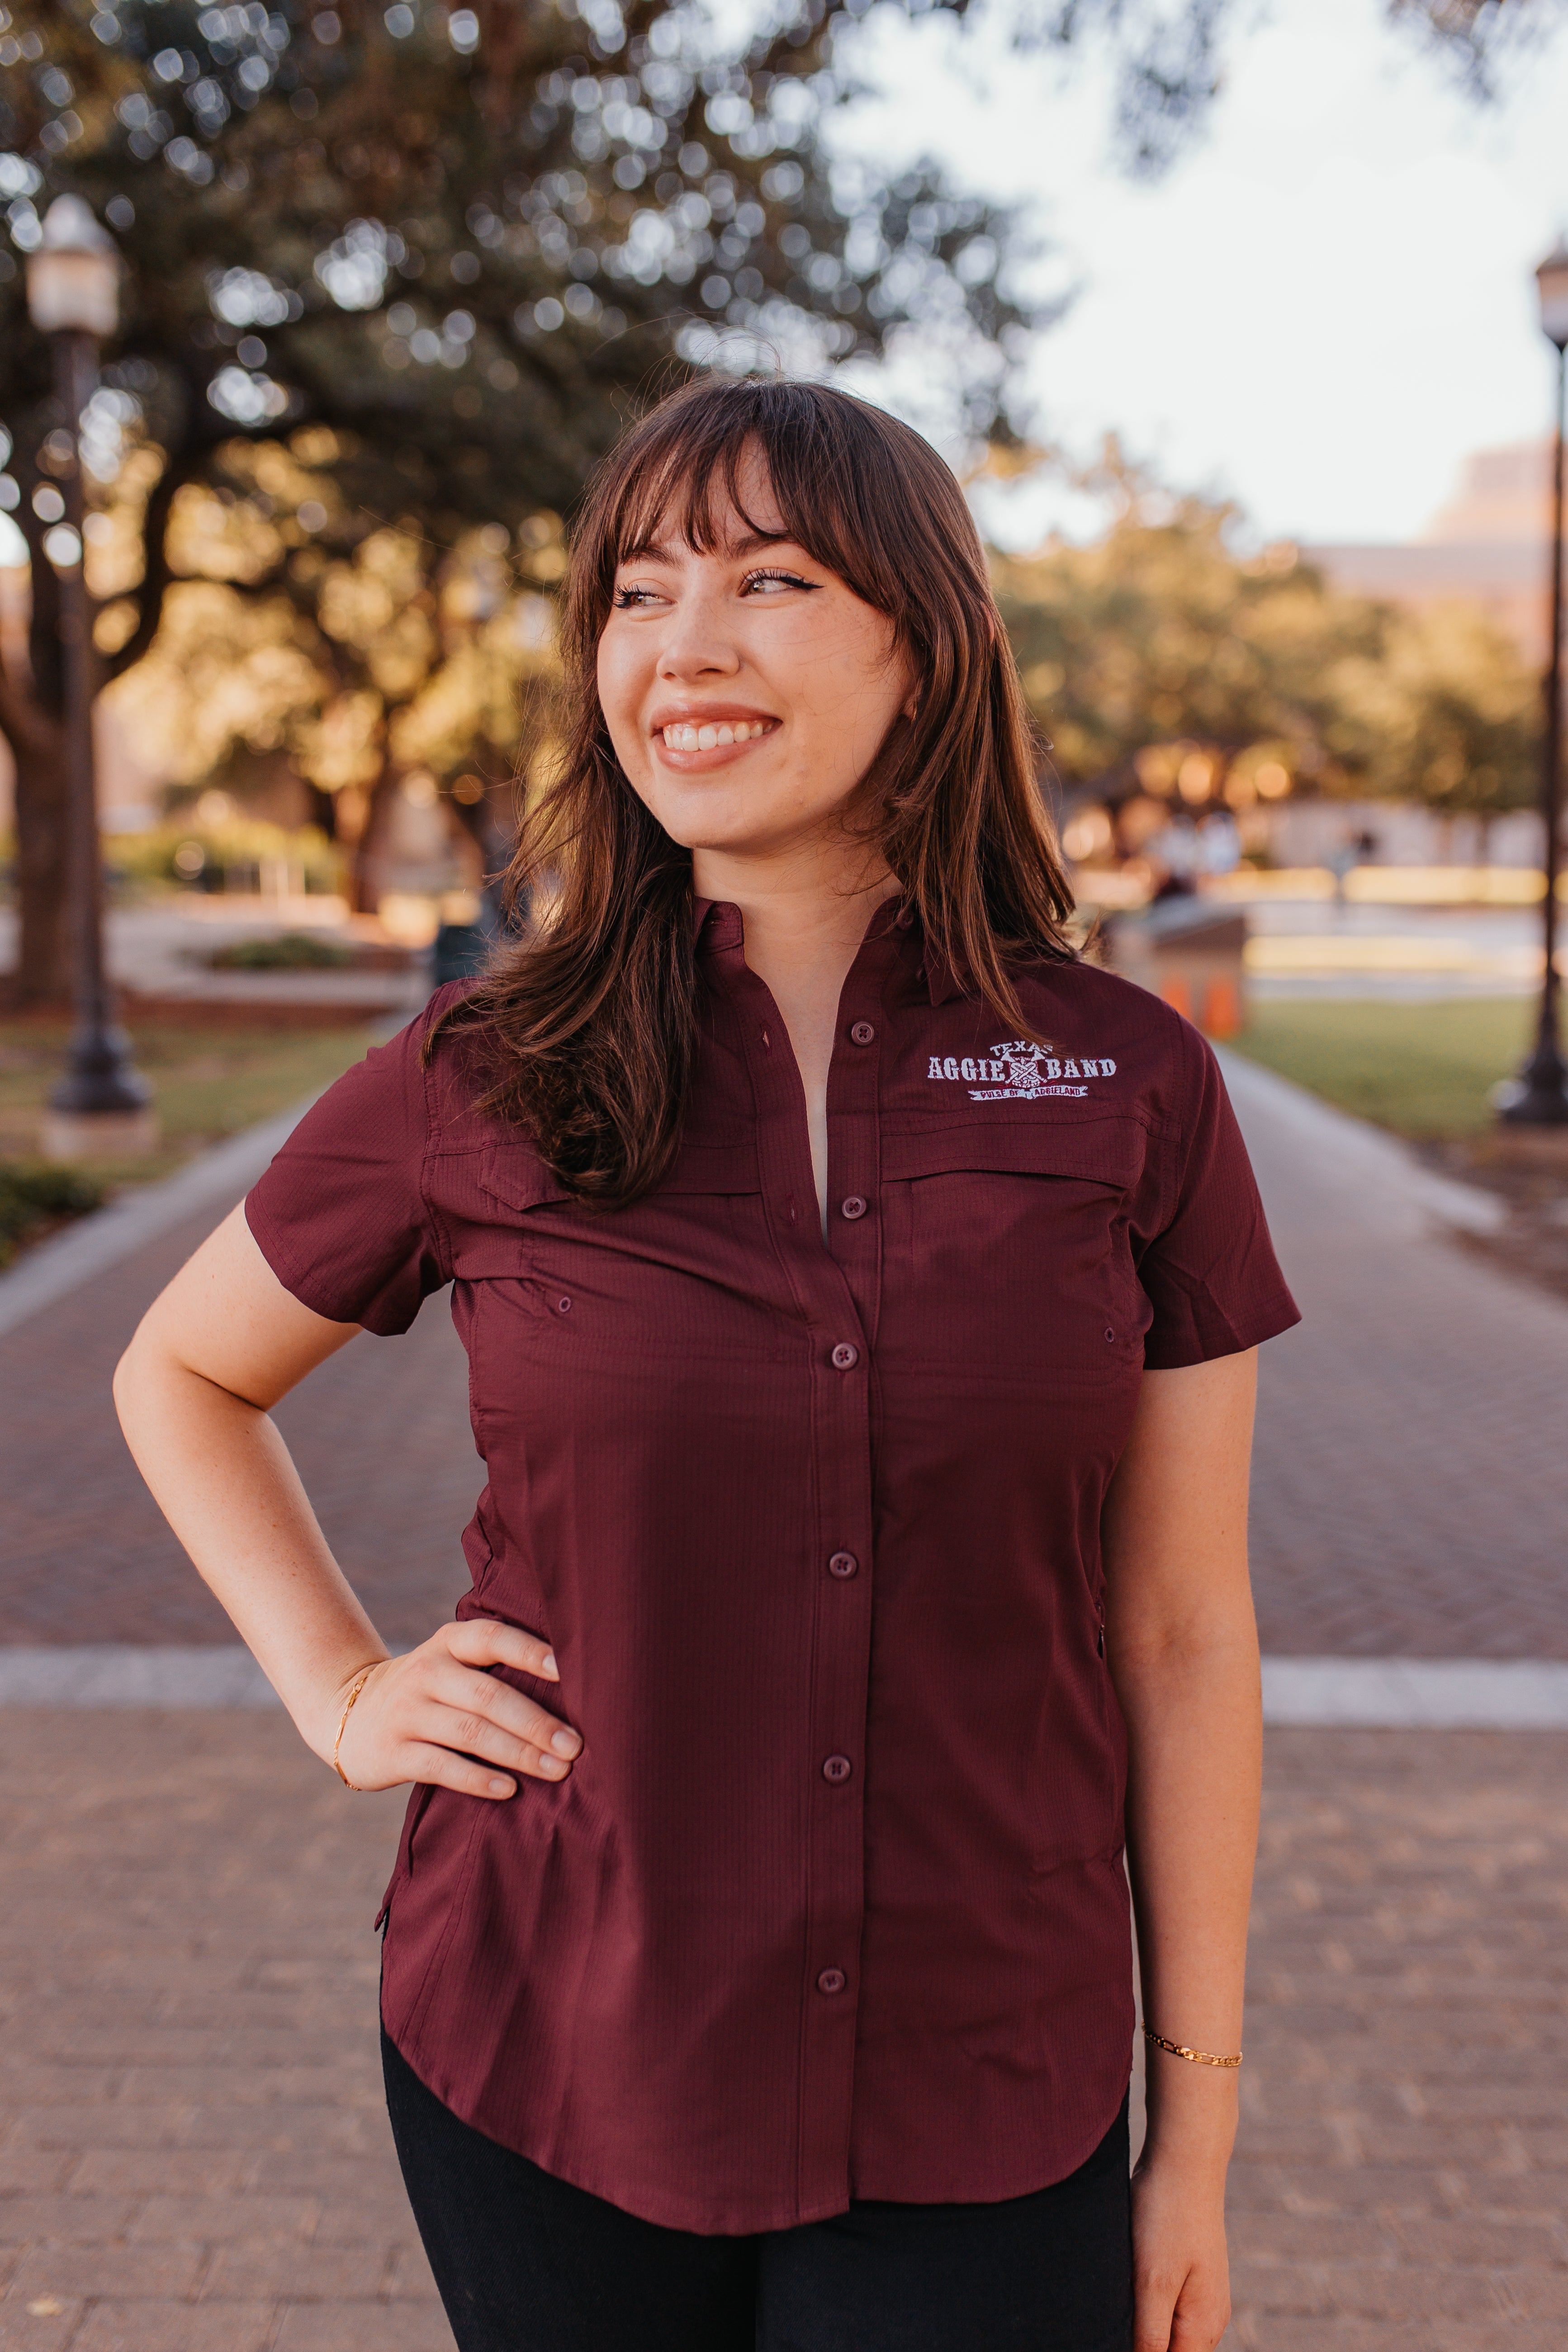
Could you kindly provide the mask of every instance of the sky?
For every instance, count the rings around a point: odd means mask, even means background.
[[[1109,429],[1173,486],[1236,497],[1261,537],[1321,541],[1399,540],[1415,535],[1451,492],[1466,453],[1542,435],[1551,421],[1552,352],[1538,330],[1532,269],[1568,224],[1568,32],[1507,73],[1500,103],[1479,108],[1411,33],[1389,27],[1380,0],[1269,0],[1237,32],[1221,100],[1172,171],[1152,184],[1131,180],[1110,161],[1107,94],[1093,61],[1067,79],[1050,62],[1011,57],[994,29],[969,34],[941,18],[910,27],[879,6],[859,29],[860,57],[884,95],[856,109],[852,139],[895,162],[926,148],[964,185],[1028,206],[1031,226],[1051,250],[1037,266],[1043,282],[1076,289],[1068,317],[1041,339],[1027,374],[1037,434],[1087,457]],[[993,533],[1018,545],[1085,517],[1046,484],[984,508]]]

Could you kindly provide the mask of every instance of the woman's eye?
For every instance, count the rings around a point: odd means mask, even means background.
[[[640,608],[658,601],[657,592],[650,587],[631,583],[616,586],[612,601],[616,609],[622,610]]]
[[[750,573],[742,583],[742,593],[766,593],[782,589],[812,590],[815,584],[795,574],[783,570],[773,569]]]

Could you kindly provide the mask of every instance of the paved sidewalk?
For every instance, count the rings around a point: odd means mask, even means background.
[[[226,1201],[205,1209],[0,1339],[0,1491],[5,1496],[5,1573],[0,1584],[0,1644],[229,1643],[229,1622],[198,1580],[143,1487],[119,1433],[109,1390],[115,1362],[146,1306],[228,1208]],[[404,1646],[426,1638],[468,1583],[458,1542],[484,1479],[468,1425],[466,1365],[443,1297],[431,1301],[403,1339],[359,1336],[280,1406],[277,1414],[331,1543],[388,1643]]]
[[[1568,2139],[1562,2087],[1568,2044],[1568,1817],[1562,1803],[1568,1741],[1562,1734],[1272,1732],[1267,1742],[1265,1812],[1252,1928],[1242,2128],[1231,2194],[1236,2323],[1227,2340],[1252,2352],[1559,2352],[1568,2338]]]
[[[401,1806],[342,1792],[276,1713],[0,1708],[0,2352],[451,2352],[392,2165],[374,2072],[375,1913]],[[1230,2342],[1251,2352],[1556,2352],[1568,2338],[1568,2135],[1561,2121],[1568,1825],[1561,1801],[1568,1735],[1296,1730],[1271,1734],[1234,2222],[1238,2310]],[[1265,1647],[1279,1654],[1568,1660],[1568,1448],[1563,1436],[1568,1309],[1469,1257],[1434,1229],[1431,1189],[1374,1138],[1234,1063],[1236,1091],[1285,1264],[1309,1321],[1264,1351],[1254,1545]],[[226,1644],[233,1636],[142,1494],[108,1407],[111,1364],[146,1302],[223,1211],[214,1202],[0,1338],[0,1490],[6,1497],[0,1645]],[[356,1339],[279,1414],[331,1538],[389,1641],[418,1641],[465,1582],[456,1540],[482,1475],[468,1433],[463,1361],[438,1299],[403,1340]]]
[[[452,2352],[401,2188],[381,2101],[375,2022],[379,1947],[371,1927],[395,1847],[401,1797],[349,1797],[304,1748],[282,1716],[13,1710],[0,1716],[0,2352]]]
[[[1281,1654],[1568,1659],[1568,1305],[1499,1273],[1443,1236],[1428,1202],[1466,1199],[1415,1169],[1394,1146],[1233,1055],[1226,1065],[1283,1262],[1307,1319],[1264,1349],[1252,1521],[1254,1569],[1265,1651]],[[228,1625],[184,1562],[125,1454],[108,1402],[112,1365],[145,1305],[229,1204],[218,1202],[0,1338],[0,1489],[6,1496],[0,1644],[225,1642]],[[432,1300],[403,1339],[359,1339],[280,1407],[279,1418],[343,1563],[390,1643],[417,1642],[448,1612],[467,1580],[456,1541],[483,1479],[468,1429],[465,1369],[443,1299]]]
[[[375,2068],[376,1903],[395,1847],[400,1801],[343,1793],[277,1717],[13,1710],[0,1716],[0,2352],[451,2352],[390,2155]],[[1558,2352],[1568,2336],[1568,2147],[1560,2086],[1568,2042],[1568,1820],[1561,1804],[1568,1738],[1552,1734],[1271,1734],[1232,2215],[1237,2352]]]
[[[1568,1303],[1496,1271],[1446,1236],[1432,1202],[1452,1196],[1387,1140],[1232,1054],[1226,1073],[1255,1163],[1279,1254],[1305,1319],[1263,1349],[1250,1549],[1265,1652],[1485,1658],[1568,1658]]]

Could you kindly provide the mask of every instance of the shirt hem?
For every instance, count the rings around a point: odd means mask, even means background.
[[[857,2203],[899,2204],[914,2207],[986,2206],[1014,2202],[1067,2179],[1094,2154],[1115,2121],[1131,2079],[1131,2064],[1110,2101],[1107,2114],[1064,2163],[1047,2159],[1024,2168],[1016,2185],[1002,2185],[981,2194],[951,2191],[917,2196],[887,2194],[868,2184],[830,2199],[759,2208],[756,2213],[735,2219],[732,2207],[721,2210],[710,2201],[652,2193],[612,2191],[598,2168],[552,2157],[546,2160],[520,2135],[504,2137],[468,2114],[432,2081],[426,2064],[409,2048],[382,2011],[382,2029],[426,2090],[463,2123],[483,2137],[521,2158],[542,2172],[637,2219],[690,2235],[719,2238],[763,2237],[842,2216]]]
[[[1303,1316],[1292,1298],[1287,1297],[1241,1320],[1226,1332],[1212,1339],[1198,1335],[1152,1349],[1145,1346],[1144,1370],[1148,1370],[1180,1369],[1244,1352],[1300,1324]]]

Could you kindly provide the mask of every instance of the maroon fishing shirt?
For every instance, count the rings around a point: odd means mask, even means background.
[[[422,1018],[343,1077],[308,1115],[247,1200],[249,1227],[284,1286],[317,1313],[394,1335],[445,1285],[470,1363],[471,1425],[488,1478],[463,1540],[473,1587],[458,1606],[547,1636],[561,1682],[505,1675],[581,1731],[584,1749],[563,1785],[525,1780],[508,1802],[416,1789],[388,1898],[382,2001],[387,2032],[418,2075],[460,2117],[557,2175],[656,2222],[709,2233],[769,2231],[839,2212],[853,2200],[996,2201],[1073,2171],[1109,2129],[1128,2083],[1133,2015],[1122,1822],[1125,1737],[1104,1654],[1100,1510],[1138,1401],[1141,1373],[1241,1351],[1296,1321],[1215,1062],[1200,1036],[1152,994],[1089,965],[1029,967],[1017,981],[1037,1045],[1017,1042],[922,952],[920,929],[879,910],[844,988],[828,1088],[829,1214],[823,1242],[801,1083],[776,1004],[744,961],[738,909],[698,902],[700,1045],[679,1159],[656,1194],[608,1213],[570,1200],[523,1135],[476,1112],[471,1048],[448,1040],[421,1070]]]

